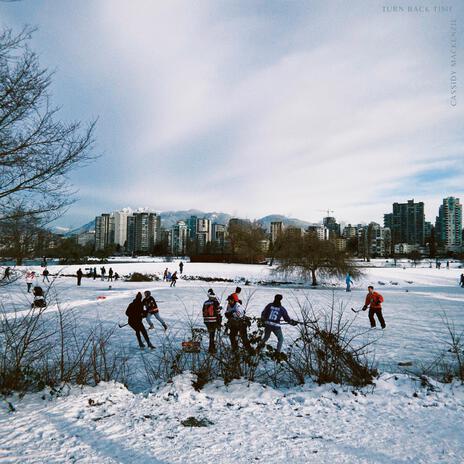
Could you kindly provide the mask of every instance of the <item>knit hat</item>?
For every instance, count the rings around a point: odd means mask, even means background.
[[[207,292],[208,294],[212,296],[216,294],[214,292],[213,289],[210,288]]]

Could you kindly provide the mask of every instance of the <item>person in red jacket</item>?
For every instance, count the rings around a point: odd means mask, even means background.
[[[376,323],[374,317],[376,315],[381,325],[382,329],[386,328],[386,324],[382,314],[382,303],[384,299],[382,295],[375,291],[373,286],[368,286],[368,293],[365,300],[365,304],[361,310],[365,311],[369,305],[369,311],[368,315],[370,323],[372,328],[376,327]]]

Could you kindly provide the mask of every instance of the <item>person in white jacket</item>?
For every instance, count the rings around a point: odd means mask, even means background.
[[[25,276],[25,278],[27,286],[27,292],[30,293],[35,277],[35,272],[30,270],[27,270]]]

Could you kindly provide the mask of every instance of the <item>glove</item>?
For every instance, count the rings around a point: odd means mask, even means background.
[[[366,311],[367,307],[366,304],[364,307],[363,305],[362,311]]]

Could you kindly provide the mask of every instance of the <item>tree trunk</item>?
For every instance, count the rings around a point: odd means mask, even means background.
[[[315,269],[311,269],[312,282],[312,286],[317,286],[316,271]]]

